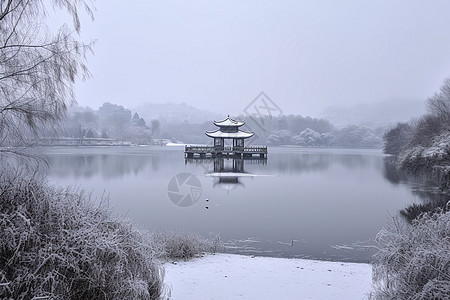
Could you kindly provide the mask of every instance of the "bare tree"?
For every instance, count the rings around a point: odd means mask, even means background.
[[[427,106],[429,113],[435,116],[439,117],[444,124],[442,124],[443,126],[450,127],[450,78],[444,79],[444,81],[439,91],[432,96],[427,99]]]
[[[85,64],[86,54],[91,51],[92,44],[86,44],[78,40],[80,29],[79,8],[84,9],[93,19],[92,3],[87,0],[0,0],[0,153],[11,151],[4,146],[24,146],[28,144],[31,137],[36,137],[39,129],[50,124],[54,124],[63,116],[68,105],[75,102],[74,83],[77,78],[85,79],[89,74]],[[44,21],[48,13],[46,9],[52,6],[68,12],[73,19],[73,26],[63,25],[56,30],[51,31]]]
[[[407,123],[398,123],[396,126],[386,132],[383,137],[384,141],[384,153],[395,155],[399,155],[403,149],[405,149],[412,140],[415,127],[414,127]]]
[[[444,117],[437,115],[431,114],[427,114],[423,116],[418,120],[413,122],[413,132],[411,140],[408,147],[420,145],[426,147],[431,146],[433,139],[442,133],[446,130],[446,126],[442,119]]]

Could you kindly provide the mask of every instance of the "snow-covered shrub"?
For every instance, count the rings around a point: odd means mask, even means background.
[[[447,205],[448,201],[449,201],[448,196],[436,194],[429,200],[424,203],[420,204],[412,204],[405,208],[400,211],[400,215],[407,221],[411,223],[416,219],[420,217],[425,213],[433,214],[436,212],[441,212],[443,211],[447,212],[449,208]]]
[[[326,133],[322,133],[321,136],[321,146],[329,146],[331,145],[334,138],[335,138],[333,134],[328,132]]]
[[[398,164],[400,168],[407,171],[412,174],[417,174],[426,172],[429,173],[433,172],[433,168],[441,168],[438,166],[446,166],[450,165],[450,133],[445,133],[436,137],[432,140],[431,145],[426,147],[418,145],[403,151],[398,158]]]
[[[306,146],[316,146],[320,145],[321,139],[321,134],[309,128],[304,129],[299,135],[299,137],[303,139]]]
[[[406,171],[411,174],[416,175],[430,169],[433,163],[427,158],[422,155],[426,148],[422,146],[416,146],[407,149],[401,153],[398,157],[398,164],[399,168]]]
[[[374,257],[373,270],[375,290],[370,298],[375,299],[450,299],[450,213],[441,212],[432,214],[425,214],[420,218],[413,221],[412,225],[402,224],[398,221],[393,224],[392,228],[382,230],[377,236],[377,241],[380,249]]]
[[[441,187],[444,190],[449,191],[450,189],[450,165],[446,165],[444,166],[434,166],[432,169],[432,176]]]
[[[348,147],[381,147],[383,143],[382,138],[377,136],[372,129],[366,127],[354,125],[349,125],[336,131],[334,137],[333,144],[337,146]]]
[[[268,136],[266,140],[266,144],[271,145],[286,145],[291,144],[291,138],[292,134],[287,130],[279,130]]]
[[[0,299],[159,299],[163,292],[163,268],[154,258],[154,250],[149,242],[148,235],[143,234],[128,222],[113,218],[106,205],[94,206],[87,195],[80,191],[67,188],[52,187],[37,178],[23,179],[20,173],[13,175],[0,172]]]
[[[321,134],[309,128],[304,129],[299,135],[293,136],[291,140],[292,144],[296,145],[312,147],[323,146],[329,146],[334,137],[331,133],[323,133]]]
[[[293,136],[291,140],[293,145],[306,146],[306,142],[304,138],[303,138],[299,135],[295,135],[297,136]]]
[[[208,252],[214,254],[222,248],[222,244],[220,238],[217,236],[213,236],[206,238],[194,233],[184,231],[164,231],[151,234],[151,242],[159,259],[188,259],[203,252]]]

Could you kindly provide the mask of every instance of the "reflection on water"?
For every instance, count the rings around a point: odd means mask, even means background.
[[[246,186],[241,182],[240,178],[245,177],[258,176],[251,173],[246,172],[244,168],[245,164],[256,164],[267,165],[267,158],[225,158],[211,158],[207,159],[203,158],[185,158],[185,163],[200,165],[205,169],[205,176],[214,177],[215,181],[213,185],[214,188],[221,188],[229,191],[237,188]]]
[[[237,187],[244,187],[244,184],[239,181],[240,175],[244,174],[244,158],[234,158],[225,160],[224,158],[214,158],[213,161],[213,171],[207,175],[217,175],[217,180],[212,187],[217,188],[215,187],[223,188],[227,190],[235,189]]]
[[[408,183],[411,188],[411,192],[416,196],[422,200],[420,203],[412,203],[400,211],[400,215],[410,224],[411,222],[422,214],[428,212],[432,212],[439,209],[446,211],[450,210],[449,198],[448,194],[442,192],[442,191],[438,186],[439,184],[434,182],[426,176],[414,177],[398,170],[395,165],[396,162],[394,157],[387,157],[384,159],[385,169],[385,173],[384,171],[385,178],[394,184]]]
[[[172,165],[180,165],[179,152],[172,149],[155,149],[156,153],[146,153],[145,149],[130,151],[126,148],[119,148],[116,153],[109,148],[86,148],[72,149],[61,148],[48,150],[50,154],[48,158],[52,167],[52,174],[65,177],[90,177],[99,175],[105,178],[124,177],[131,173],[137,174],[149,167],[157,172],[163,163],[165,168]],[[333,164],[340,164],[348,169],[363,168],[374,161],[361,154],[342,154],[316,153],[306,152],[296,156],[293,152],[288,153],[276,152],[271,154],[270,159],[245,159],[245,165],[251,165],[268,166],[269,170],[287,174],[296,173],[324,171]],[[185,159],[185,163],[199,166],[203,168],[220,168],[220,163],[229,168],[228,161],[233,161],[244,166],[244,159],[203,159],[197,158],[195,159]],[[384,170],[391,170],[389,174],[385,174],[386,178],[390,180],[389,176],[398,176],[390,164],[385,163]],[[382,166],[375,166],[381,169]]]
[[[159,170],[161,164],[169,163],[171,157],[167,155],[145,155],[140,151],[135,151],[131,153],[124,151],[128,149],[118,149],[117,153],[113,153],[107,148],[80,148],[76,149],[60,149],[48,157],[48,161],[50,162],[52,175],[61,177],[84,178],[99,176],[103,178],[123,178],[130,174],[139,174],[148,167],[155,171]]]
[[[284,148],[271,148],[267,160],[219,159],[184,159],[183,148],[157,147],[83,147],[79,148],[53,148],[47,150],[50,167],[48,175],[50,181],[62,184],[79,185],[94,191],[94,198],[106,192],[110,193],[111,203],[119,213],[125,214],[139,224],[150,228],[187,229],[206,235],[212,232],[220,234],[230,252],[289,257],[306,257],[332,260],[369,261],[374,251],[371,245],[376,234],[385,224],[389,214],[395,215],[408,205],[422,203],[420,195],[412,193],[407,183],[397,178],[385,161],[385,157],[378,150],[355,150]],[[188,207],[177,207],[168,198],[168,183],[176,174],[190,173],[196,176],[201,183],[202,197],[195,205]]]
[[[396,165],[396,160],[394,156],[389,156],[384,158],[384,175],[387,180],[394,184],[399,184],[401,181],[401,175],[397,169],[395,163]]]

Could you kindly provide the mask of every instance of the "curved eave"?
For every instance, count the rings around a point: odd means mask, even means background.
[[[228,133],[229,132],[223,132],[219,130],[215,130],[217,131],[208,131],[204,133],[209,137],[214,138],[223,138],[227,139],[236,138],[243,138],[243,139],[252,137],[254,134],[253,132],[249,132],[243,131],[240,130],[236,132],[232,132]]]
[[[214,125],[221,127],[226,126],[239,127],[244,125],[246,123],[242,121],[238,121],[233,119],[228,116],[227,118],[221,121],[214,121]]]

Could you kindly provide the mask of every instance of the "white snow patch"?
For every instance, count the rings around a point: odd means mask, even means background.
[[[257,174],[247,173],[229,172],[216,172],[214,173],[210,173],[203,175],[206,177],[268,177],[266,176],[272,177],[276,175],[268,174]]]
[[[228,254],[216,254],[194,259],[186,262],[165,263],[166,275],[165,282],[172,290],[170,300],[208,299],[221,300],[244,299],[248,300],[257,299],[281,299],[285,300],[296,299],[365,299],[372,288],[371,274],[372,268],[370,264],[348,263],[265,257],[257,257]]]
[[[178,143],[168,142],[169,143],[165,144],[165,146],[170,147],[183,147],[187,145],[187,144],[182,143]]]

